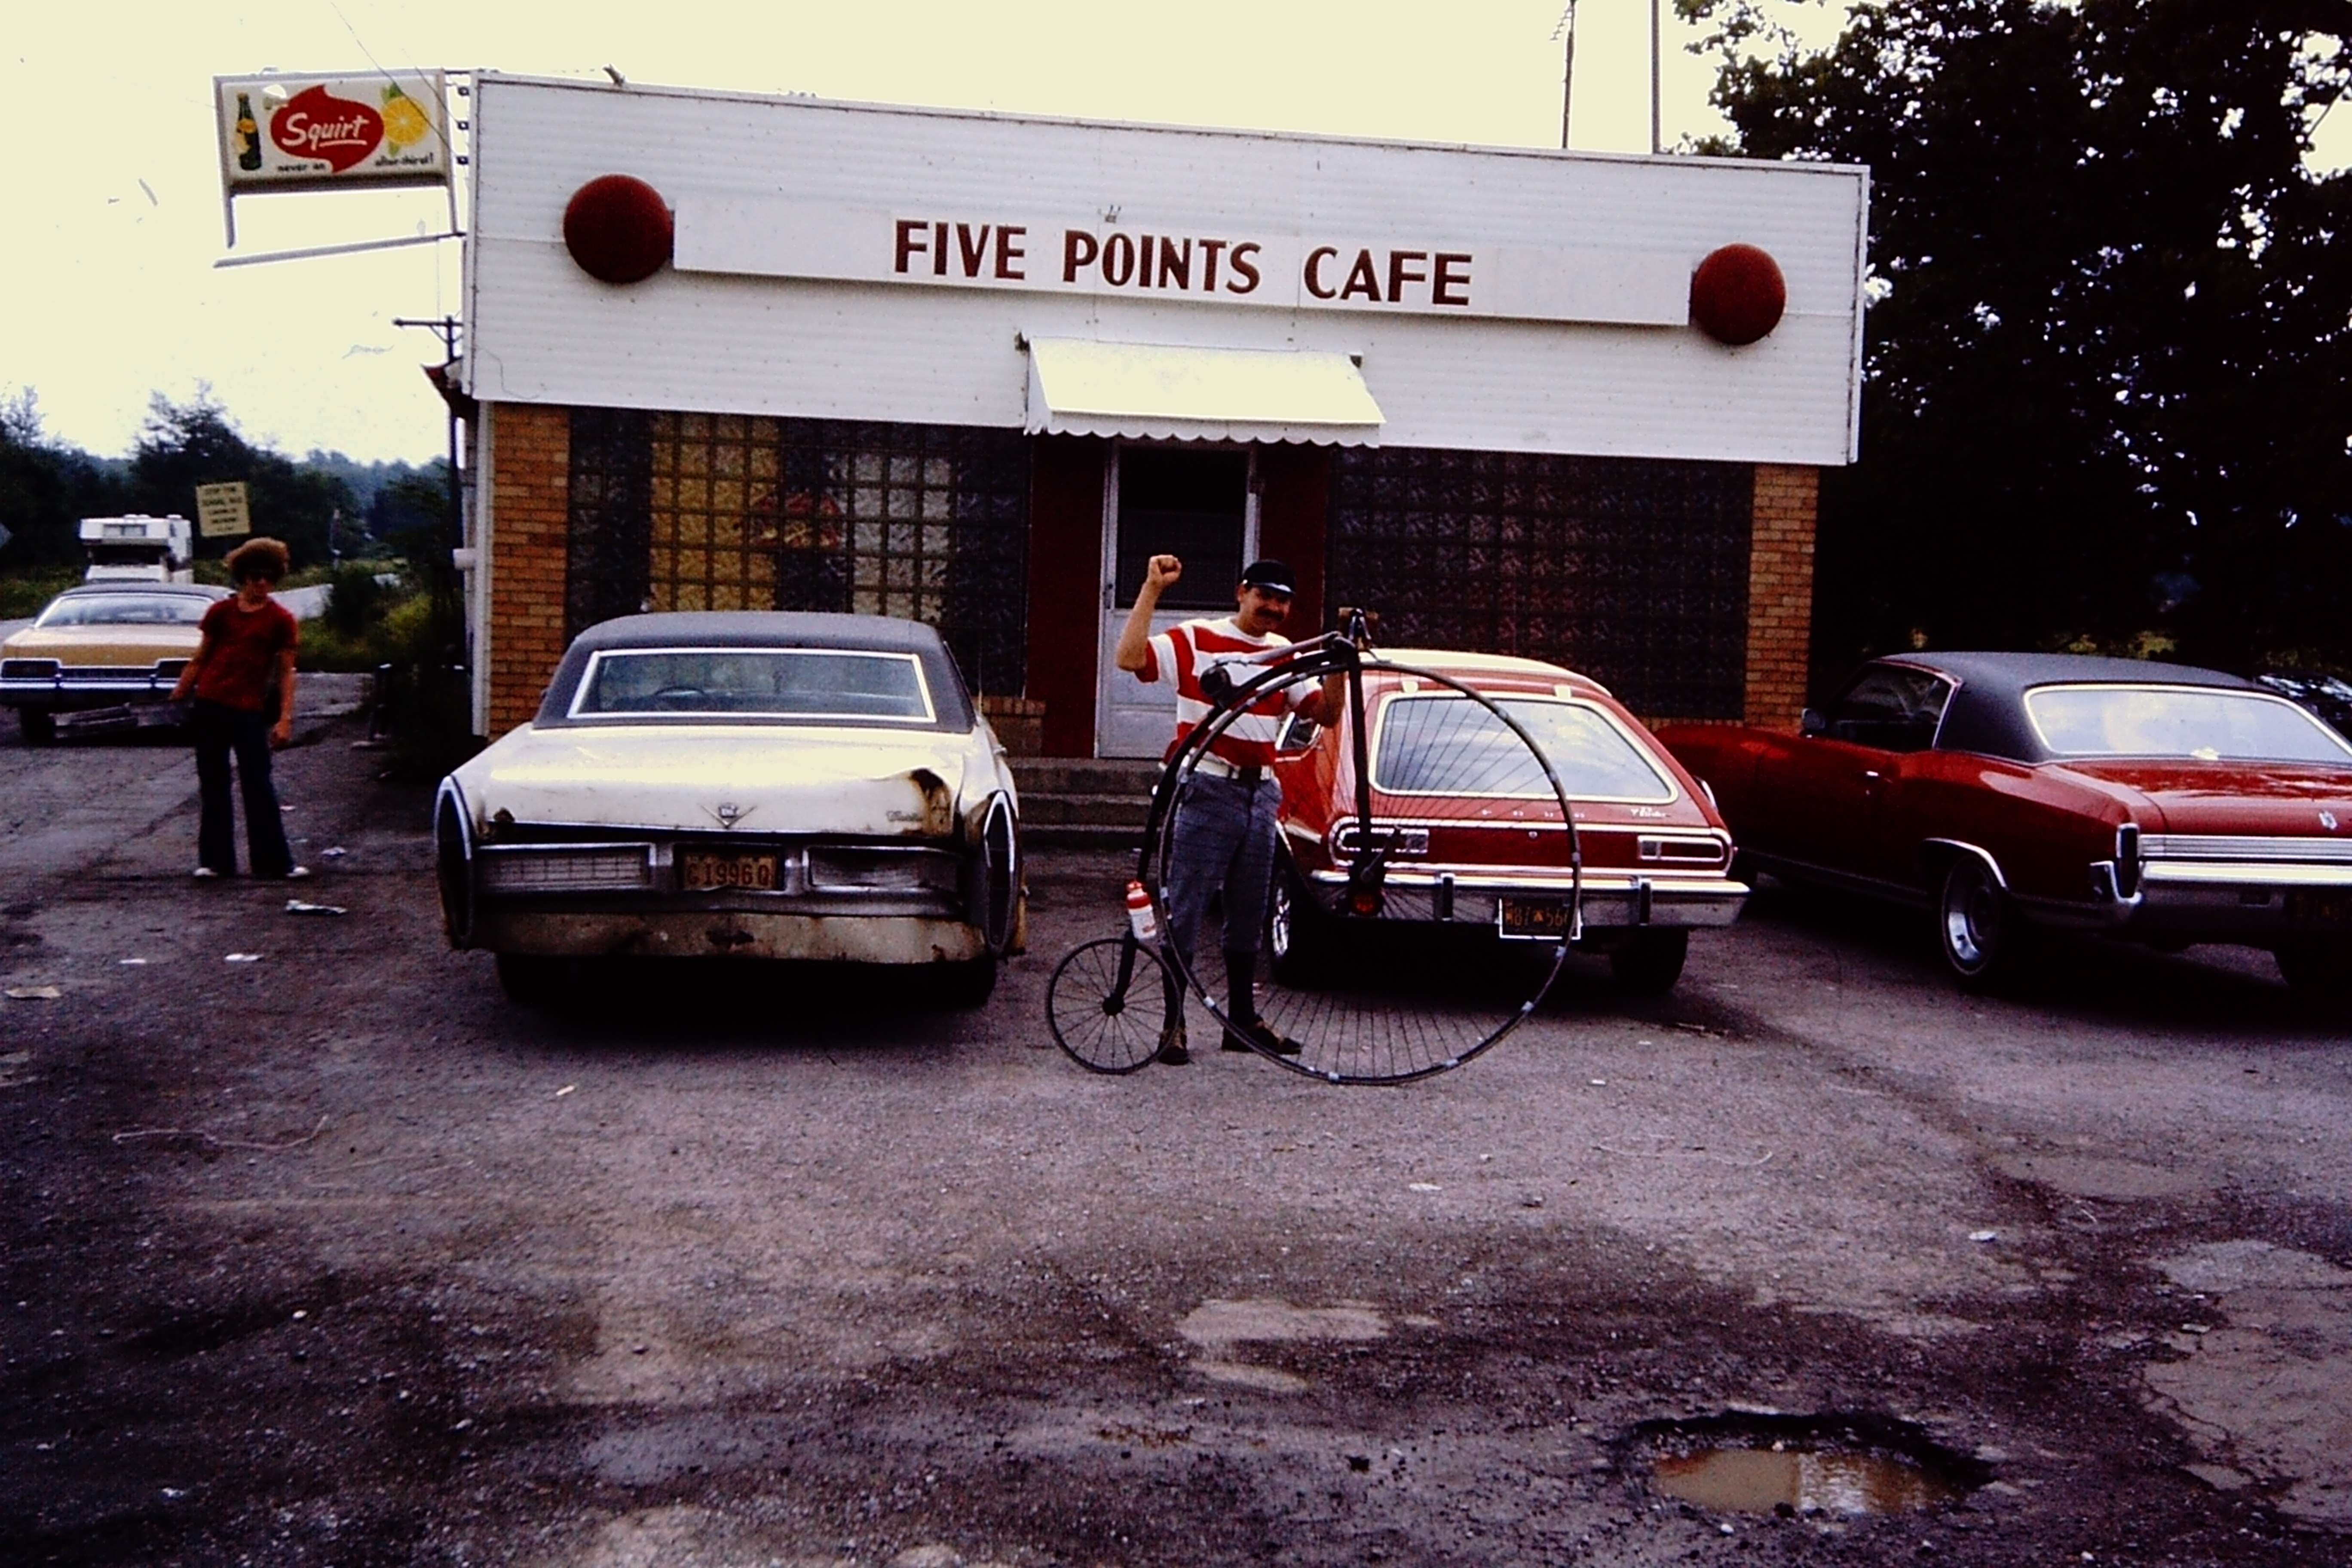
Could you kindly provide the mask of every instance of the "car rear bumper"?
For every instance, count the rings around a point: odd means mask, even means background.
[[[70,670],[47,678],[0,677],[0,706],[58,712],[167,701],[180,674],[176,668],[167,675],[160,672],[110,670],[77,674]]]
[[[1580,889],[1581,922],[1586,931],[1643,927],[1697,928],[1727,926],[1736,921],[1751,889],[1745,884],[1717,876],[1639,874],[1616,871],[1587,871]],[[1500,907],[1504,900],[1565,902],[1572,889],[1569,878],[1536,878],[1391,868],[1383,879],[1383,921],[1417,921],[1500,930]],[[1344,872],[1318,871],[1310,878],[1334,904],[1347,883]]]
[[[813,914],[729,910],[582,910],[485,903],[476,913],[468,946],[517,954],[556,957],[641,956],[710,956],[908,965],[971,961],[988,952],[981,930],[960,921],[931,916]]]
[[[2261,943],[2326,935],[2352,937],[2352,859],[2290,861],[2171,858],[2149,859],[2137,868],[2136,885],[2128,894],[2117,891],[2115,865],[2103,860],[2091,868],[2093,903],[2065,906],[2054,900],[2020,900],[2023,911],[2042,923],[2103,929],[2128,935]]]

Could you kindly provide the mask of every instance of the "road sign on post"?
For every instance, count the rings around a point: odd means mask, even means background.
[[[247,485],[242,481],[196,486],[195,489],[200,533],[207,538],[246,535],[252,531],[248,508]]]

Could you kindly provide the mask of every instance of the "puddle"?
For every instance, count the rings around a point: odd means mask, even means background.
[[[1650,1467],[1655,1487],[1666,1495],[1715,1511],[1852,1516],[1894,1514],[1929,1509],[1958,1500],[1990,1478],[1983,1463],[1937,1446],[1910,1426],[1873,1417],[1821,1417],[1759,1415],[1648,1423],[1636,1430],[1635,1439],[1651,1451]]]

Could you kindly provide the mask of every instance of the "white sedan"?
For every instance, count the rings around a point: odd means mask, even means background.
[[[435,816],[439,886],[451,944],[495,952],[501,983],[519,1000],[548,1000],[572,961],[616,955],[828,961],[924,967],[959,1005],[986,1000],[1000,956],[1021,950],[1024,920],[1016,791],[1003,753],[933,627],[865,615],[683,612],[624,616],[584,631],[565,653],[534,721],[503,737],[441,783]]]

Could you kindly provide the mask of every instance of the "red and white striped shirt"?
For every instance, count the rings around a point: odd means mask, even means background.
[[[1150,638],[1138,680],[1148,685],[1174,679],[1177,700],[1175,736],[1168,752],[1170,755],[1213,709],[1202,680],[1202,671],[1237,655],[1252,655],[1288,646],[1290,640],[1275,633],[1258,638],[1244,632],[1232,617],[1188,620]],[[1211,745],[1211,752],[1237,766],[1270,768],[1276,760],[1276,743],[1286,710],[1304,707],[1320,689],[1312,681],[1301,681],[1280,692],[1257,698]],[[1265,674],[1271,665],[1261,660],[1235,664],[1230,671],[1236,685],[1244,685]]]

